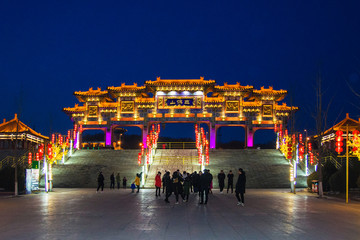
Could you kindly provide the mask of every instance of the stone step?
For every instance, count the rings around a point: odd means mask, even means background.
[[[97,176],[100,169],[103,173],[105,178],[105,187],[109,187],[110,181],[110,176],[113,171],[116,175],[119,171],[121,179],[126,175],[128,187],[134,181],[136,173],[142,172],[142,168],[137,163],[137,158],[139,150],[123,150],[119,151],[109,150],[79,150],[63,165],[55,165],[53,168],[53,183],[54,187],[89,188],[95,188],[97,185]],[[278,150],[259,150],[255,149],[221,150],[210,150],[210,165],[205,167],[209,169],[214,177],[213,184],[214,188],[218,188],[217,175],[222,168],[226,175],[231,168],[235,176],[234,180],[236,183],[237,175],[237,169],[242,168],[246,171],[248,188],[286,188],[290,187],[289,178],[289,164]],[[197,161],[197,149],[158,149],[154,161],[149,170],[145,187],[153,188],[155,176],[159,170],[164,175],[164,169],[173,172],[177,170],[191,172],[200,170],[200,166]],[[297,181],[299,187],[306,187],[306,178],[303,173],[299,170]]]

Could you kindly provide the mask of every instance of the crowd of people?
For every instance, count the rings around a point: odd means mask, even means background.
[[[158,197],[161,195],[161,187],[162,189],[162,193],[165,194],[165,203],[170,203],[169,198],[173,193],[175,197],[175,204],[179,204],[179,197],[181,197],[184,203],[189,200],[190,192],[197,193],[199,194],[199,204],[208,204],[208,197],[209,193],[212,193],[212,189],[213,175],[211,174],[209,169],[204,169],[203,171],[188,173],[184,170],[182,173],[178,170],[171,174],[170,172],[165,170],[165,174],[161,177],[161,172],[158,172],[155,178],[155,196]],[[235,195],[239,205],[244,206],[244,198],[246,182],[246,175],[242,168],[238,168],[238,178],[235,187]],[[226,175],[222,169],[217,176],[219,185],[220,193],[222,194],[224,190],[226,177],[227,177],[227,193],[234,191],[234,175],[231,170]],[[135,179],[131,185],[132,193],[136,188],[139,194],[142,173],[137,173]],[[120,189],[120,174],[118,173],[115,177],[113,172],[110,177],[110,189],[115,189],[115,181],[116,179],[118,189]],[[104,177],[101,171],[98,176],[98,187],[96,193],[100,190],[103,191],[104,185]],[[124,176],[123,181],[123,188],[126,188],[127,179]]]

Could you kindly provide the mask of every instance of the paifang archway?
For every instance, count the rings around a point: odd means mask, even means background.
[[[109,87],[105,90],[91,88],[87,91],[78,91],[74,93],[81,105],[77,104],[73,107],[62,109],[65,113],[69,115],[77,129],[105,129],[106,135],[106,147],[112,147],[111,142],[114,126],[136,126],[141,128],[143,143],[145,147],[148,133],[151,125],[159,123],[205,123],[209,125],[210,148],[216,148],[216,133],[218,128],[222,126],[241,126],[245,128],[245,147],[253,147],[254,132],[259,129],[273,129],[277,123],[285,127],[290,114],[299,109],[281,102],[287,94],[287,90],[275,90],[271,87],[258,90],[248,85],[243,87],[240,83],[232,84],[217,85],[215,80],[195,79],[162,79],[158,77],[155,81],[147,80],[143,86],[139,86],[135,83],[131,85],[122,84],[117,87]]]

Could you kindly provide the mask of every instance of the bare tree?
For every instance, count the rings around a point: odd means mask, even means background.
[[[322,88],[322,79],[320,71],[317,75],[316,80],[316,88],[315,86],[316,92],[316,113],[313,117],[315,118],[316,125],[317,141],[318,153],[317,157],[318,161],[318,174],[319,188],[318,186],[319,194],[319,198],[323,197],[323,180],[322,167],[324,155],[324,150],[322,144],[322,139],[325,131],[327,127],[327,118],[329,110],[332,100],[334,97],[329,101],[328,105],[324,111],[323,106],[323,98],[325,94],[325,93]]]

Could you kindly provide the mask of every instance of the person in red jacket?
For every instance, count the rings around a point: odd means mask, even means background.
[[[156,195],[157,196],[155,197],[160,196],[161,182],[162,184],[161,179],[161,172],[158,172],[158,173],[155,178]]]

